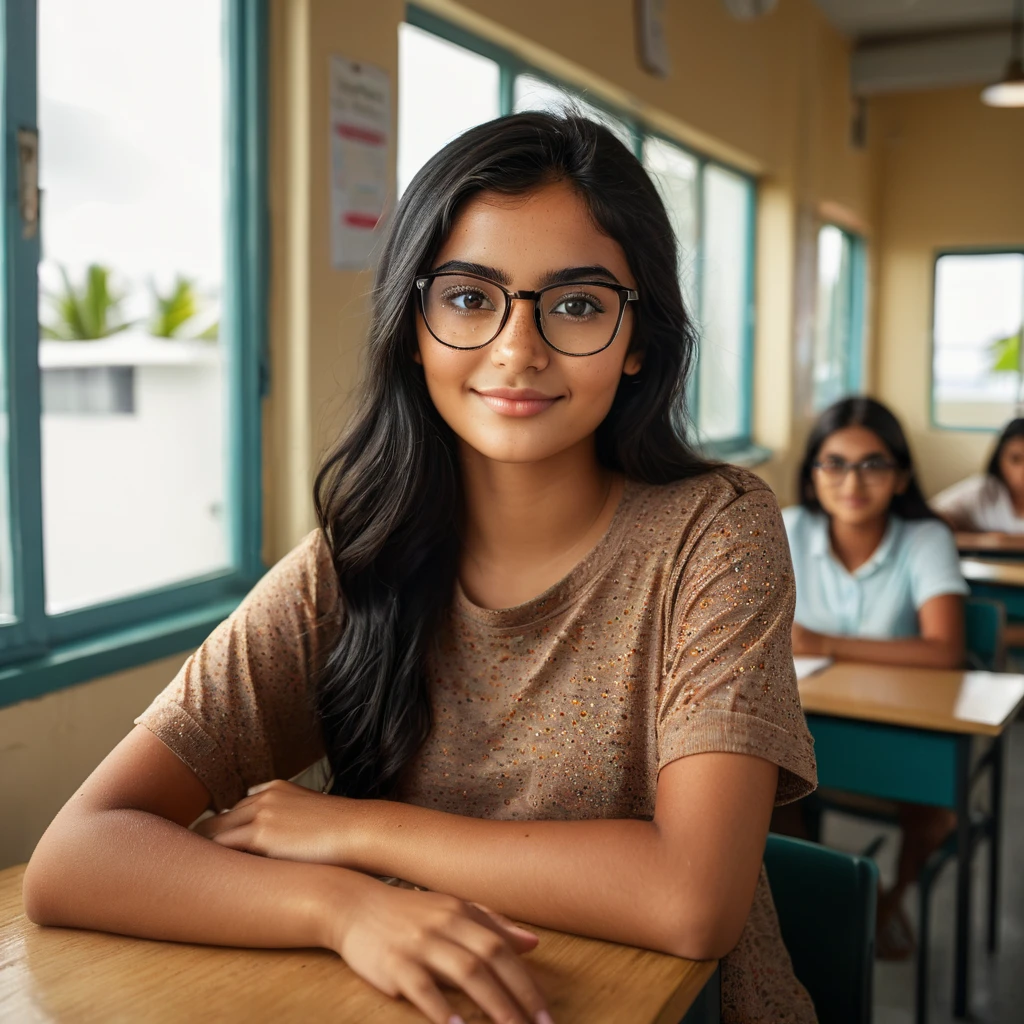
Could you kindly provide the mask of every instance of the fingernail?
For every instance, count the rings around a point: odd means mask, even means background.
[[[546,1009],[538,1012],[535,1018],[535,1024],[553,1024],[553,1021],[548,1011]]]
[[[465,1024],[465,1022],[461,1016],[454,1014],[449,1019],[448,1024]]]

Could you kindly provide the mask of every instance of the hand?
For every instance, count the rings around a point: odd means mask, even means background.
[[[792,643],[794,655],[811,656],[829,656],[828,637],[823,634],[813,631],[794,622],[792,629]]]
[[[229,848],[278,859],[346,866],[346,838],[345,813],[358,802],[341,797],[322,794],[283,780],[275,780],[252,788],[248,795],[231,809],[203,820],[193,828],[195,832]]]
[[[336,909],[327,906],[325,946],[336,950],[355,973],[389,996],[406,998],[434,1024],[459,1024],[460,1020],[439,987],[444,983],[462,990],[494,1021],[503,1024],[552,1024],[543,995],[518,954],[535,948],[538,936],[483,908],[442,894],[405,890],[368,880],[355,896],[348,890],[344,904]]]

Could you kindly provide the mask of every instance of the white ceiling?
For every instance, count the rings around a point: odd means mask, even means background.
[[[996,24],[1008,24],[1012,16],[1013,0],[817,0],[818,5],[837,28],[853,37],[875,37],[950,30]]]

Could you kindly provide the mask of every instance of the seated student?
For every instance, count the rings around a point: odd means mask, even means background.
[[[551,1024],[543,996],[520,954],[537,938],[499,915],[693,958],[722,958],[722,1021],[805,1024],[816,1017],[783,944],[761,861],[773,804],[807,795],[816,781],[812,745],[799,704],[790,642],[795,590],[781,515],[771,492],[752,473],[704,462],[677,431],[696,339],[678,287],[676,244],[663,202],[640,163],[607,129],[580,117],[525,112],[472,128],[427,162],[402,196],[379,260],[362,404],[316,481],[317,528],[258,584],[61,811],[37,847],[25,876],[25,910],[34,921],[176,940],[247,946],[326,946],[386,994],[405,996],[436,1024],[456,1021],[442,985],[459,986],[496,1022]],[[285,780],[326,754],[335,775],[330,794],[301,789]],[[375,876],[393,876],[429,891],[383,885]],[[187,828],[209,806],[222,813]]]
[[[967,592],[951,531],[928,509],[916,481],[909,447],[898,421],[886,407],[868,397],[843,399],[825,411],[812,429],[799,475],[800,505],[783,510],[797,580],[797,602],[793,635],[794,653],[889,664],[941,668],[961,667],[965,654],[962,598]],[[902,803],[898,808],[904,835],[895,886],[879,900],[879,953],[894,959],[911,954],[914,935],[901,906],[902,897],[929,857],[955,826],[955,815],[947,810]],[[780,830],[793,830],[793,818],[783,815]]]
[[[1024,418],[1018,418],[1011,421],[1004,429],[989,460],[985,474],[969,477],[947,488],[932,499],[931,506],[953,529],[968,532],[990,532],[1010,534],[1024,534]]]

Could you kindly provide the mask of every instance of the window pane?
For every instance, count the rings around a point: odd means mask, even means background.
[[[1024,254],[946,255],[937,260],[935,287],[933,388],[935,419],[940,426],[999,428],[1014,415],[1022,396],[1021,351],[1021,332],[1024,321]]]
[[[695,315],[695,262],[698,244],[698,199],[697,180],[699,165],[697,159],[679,147],[657,137],[645,137],[643,145],[643,163],[659,190],[663,199],[679,245],[680,279],[689,310]]]
[[[750,183],[741,176],[710,164],[705,170],[703,182],[704,230],[704,250],[700,276],[702,337],[698,365],[698,426],[701,438],[710,441],[740,438],[745,432],[749,374],[746,345],[749,308],[749,237]]]
[[[814,341],[813,382],[815,409],[821,410],[843,396],[849,388],[849,370],[852,340],[852,239],[834,225],[824,225],[818,234],[818,278]]]
[[[567,87],[563,88],[529,74],[516,76],[514,91],[514,111],[538,110],[561,112],[567,109],[573,109],[607,127],[633,152],[632,134],[628,125],[605,110],[590,103],[579,94]]]
[[[45,583],[51,613],[124,596],[228,567],[225,508],[226,455],[224,341],[217,338],[223,273],[223,71],[220,3],[205,0],[39,0],[39,91],[41,138],[41,185],[45,191],[40,292]]]
[[[0,333],[0,622],[8,622],[14,619],[13,582],[13,566],[11,544],[11,532],[9,474],[9,408],[8,403],[7,358],[4,350],[6,330]],[[0,267],[4,261],[0,253]]]
[[[398,193],[402,194],[420,167],[449,141],[475,125],[491,120],[500,114],[499,70],[496,62],[404,22],[399,28],[399,72]]]

